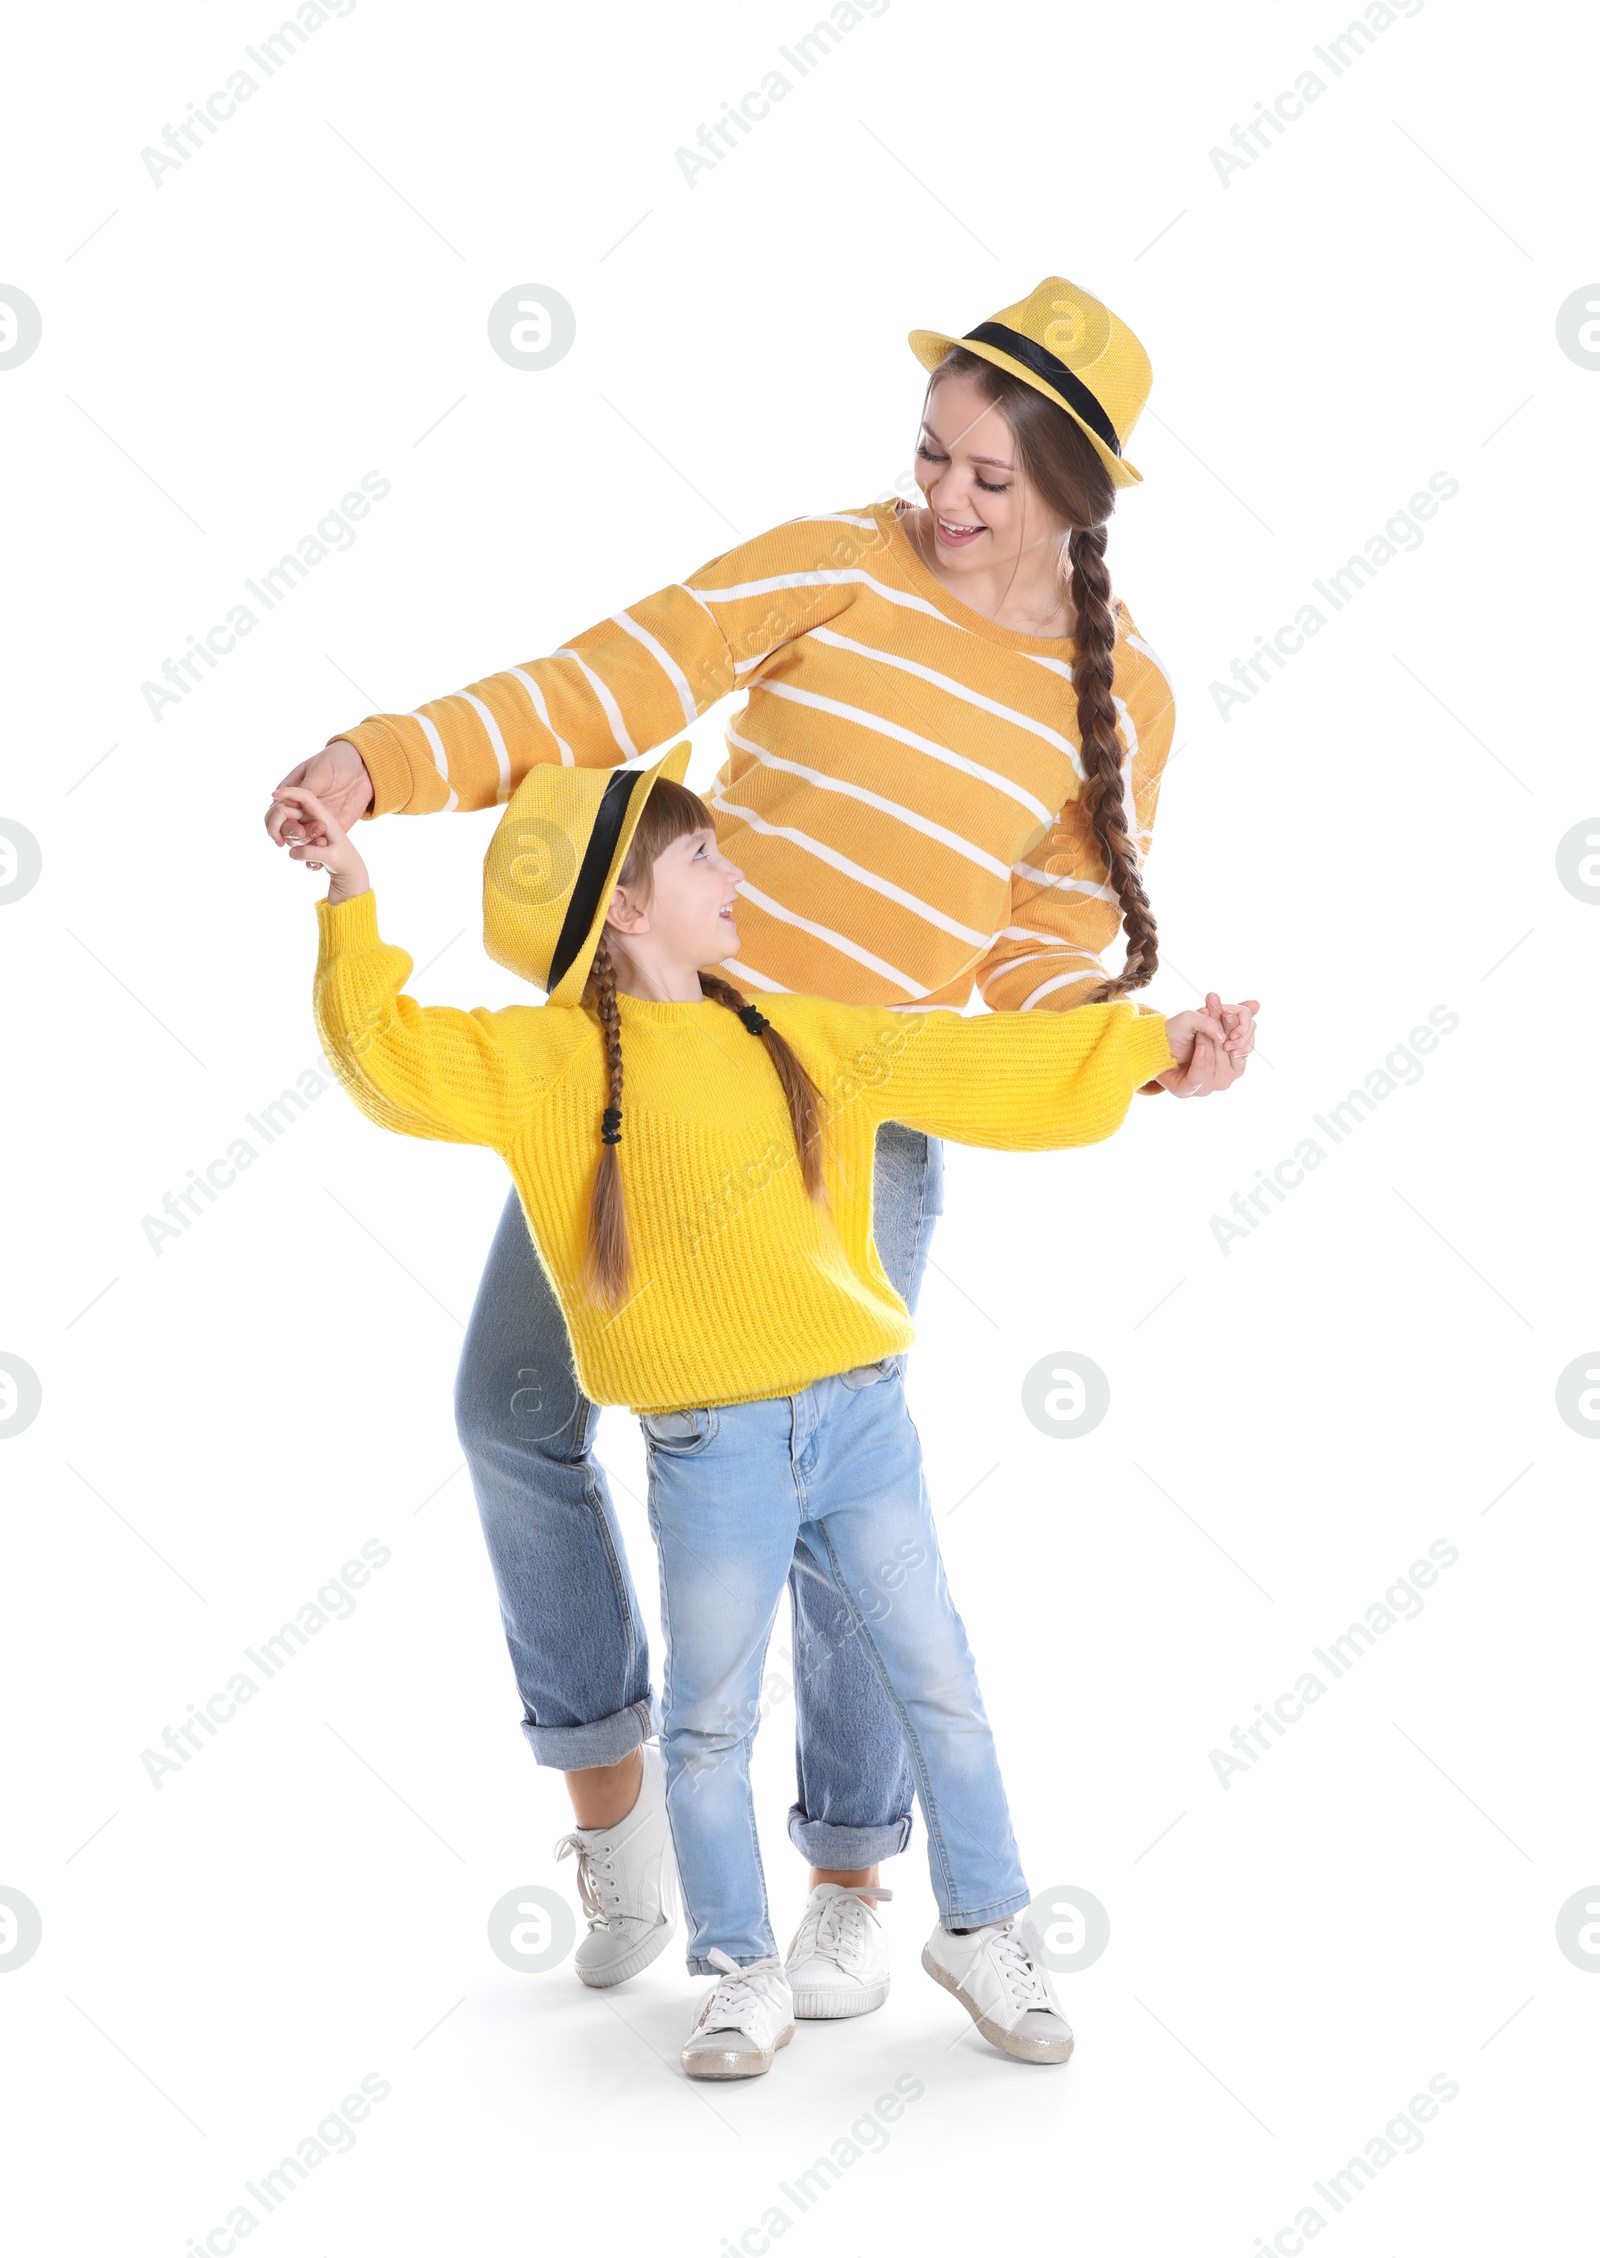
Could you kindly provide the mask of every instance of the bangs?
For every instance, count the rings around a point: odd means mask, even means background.
[[[711,813],[697,795],[669,777],[660,777],[651,789],[619,877],[619,883],[632,889],[648,888],[649,874],[657,857],[677,839],[700,830],[715,828]]]

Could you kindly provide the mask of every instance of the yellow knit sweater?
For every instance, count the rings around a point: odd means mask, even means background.
[[[884,1273],[870,1230],[875,1130],[886,1119],[969,1144],[1024,1151],[1091,1144],[1119,1128],[1136,1087],[1175,1064],[1161,1017],[1126,1000],[1055,1014],[912,1012],[783,994],[761,1001],[824,1094],[826,1206],[806,1197],[784,1094],[764,1047],[718,1002],[662,1003],[618,995],[624,1074],[621,1162],[634,1264],[632,1298],[613,1316],[587,1297],[581,1278],[606,1081],[598,1024],[587,1010],[536,1005],[470,1011],[420,1006],[402,992],[413,959],[381,940],[371,891],[331,907],[321,902],[313,1009],[327,1059],[359,1107],[380,1125],[412,1136],[492,1146],[509,1165],[534,1241],[565,1314],[581,1383],[593,1401],[655,1411],[790,1395],[822,1377],[904,1350],[914,1338],[910,1315]]]

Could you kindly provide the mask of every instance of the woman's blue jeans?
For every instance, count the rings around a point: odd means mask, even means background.
[[[456,1387],[456,1417],[493,1569],[527,1737],[539,1762],[568,1770],[616,1762],[658,1729],[645,1631],[605,1478],[590,1451],[597,1413],[576,1380],[565,1325],[513,1191],[501,1219],[468,1327]],[[797,1544],[790,1572],[796,1708],[797,1798],[790,1814],[790,1838],[810,1865],[849,1872],[901,1852],[910,1838],[913,1787],[900,1719],[856,1634],[849,1610],[807,1546]],[[943,1194],[943,1153],[938,1141],[893,1123],[878,1132],[873,1233],[888,1277],[913,1310]]]
[[[792,1560],[799,1556],[845,1600],[856,1648],[888,1696],[910,1755],[927,1832],[931,1881],[944,1927],[974,1927],[1008,1917],[1030,1903],[965,1630],[949,1596],[924,1483],[919,1439],[906,1405],[899,1357],[816,1381],[794,1397],[646,1416],[650,1525],[658,1550],[667,1644],[663,1738],[667,1803],[687,1917],[689,1972],[714,1975],[713,1947],[745,1964],[774,1954],[749,1773],[767,1643]],[[853,1760],[867,1766],[878,1752],[867,1746]]]

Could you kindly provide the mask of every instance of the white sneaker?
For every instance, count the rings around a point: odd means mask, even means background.
[[[793,1998],[780,1961],[772,1957],[742,1967],[718,1948],[712,1948],[706,1957],[724,1972],[702,2002],[690,2035],[680,2052],[681,2065],[690,2078],[727,2079],[755,2076],[770,2070],[776,2052],[794,2036]]]
[[[558,1860],[576,1853],[578,1890],[589,1928],[575,1955],[576,1974],[590,1987],[605,1988],[624,1982],[652,1962],[670,1941],[676,1926],[677,1878],[666,1811],[664,1769],[658,1747],[641,1745],[643,1771],[639,1795],[629,1813],[609,1829],[574,1829],[554,1846]]]
[[[888,1996],[890,1977],[886,1946],[876,1914],[867,1900],[887,1901],[893,1893],[882,1889],[855,1889],[840,1884],[822,1884],[813,1889],[785,1961],[785,1974],[793,1992],[793,2013],[800,2019],[828,2019],[852,2016],[878,2008]]]
[[[1027,1919],[1015,1917],[961,1935],[937,1927],[922,1953],[922,1965],[933,1978],[961,2001],[988,2042],[1012,2057],[1027,2062],[1056,2063],[1067,2061],[1075,2041],[1037,1952],[1042,1940]]]

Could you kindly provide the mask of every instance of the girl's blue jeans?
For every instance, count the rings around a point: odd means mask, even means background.
[[[646,1634],[604,1473],[590,1452],[598,1414],[575,1377],[565,1325],[513,1190],[503,1213],[469,1323],[456,1385],[456,1420],[492,1565],[527,1737],[538,1762],[567,1769],[614,1763],[658,1729]],[[865,1868],[906,1848],[911,1829],[912,1779],[899,1717],[855,1632],[849,1611],[807,1547],[796,1544],[790,1574],[795,1668],[797,1792],[788,1827],[794,1845],[811,1865],[845,1871]],[[943,1154],[938,1141],[891,1123],[878,1132],[873,1227],[884,1270],[913,1311],[943,1193]]]
[[[970,1927],[1005,1918],[1029,1904],[971,1652],[946,1584],[923,1476],[919,1439],[906,1405],[899,1357],[820,1380],[792,1397],[646,1416],[650,1525],[657,1545],[667,1645],[663,1739],[667,1804],[687,1915],[689,1972],[713,1975],[712,1947],[745,1964],[775,1954],[749,1777],[767,1643],[790,1568],[798,1558],[843,1599],[855,1649],[882,1689],[904,1738],[926,1827],[932,1884],[945,1927]],[[867,1763],[879,1752],[835,1743],[832,1756]]]

